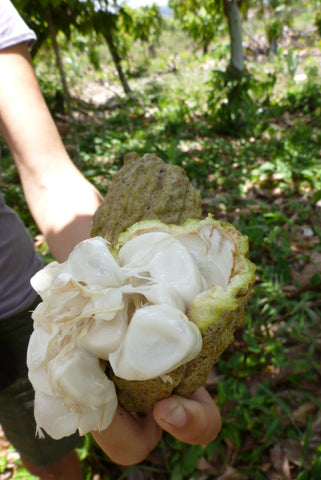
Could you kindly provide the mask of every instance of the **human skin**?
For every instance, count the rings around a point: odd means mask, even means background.
[[[76,244],[90,236],[92,216],[101,202],[101,196],[91,183],[87,181],[70,159],[43,98],[31,61],[26,44],[19,44],[0,51],[0,71],[7,73],[0,76],[0,127],[12,154],[19,173],[27,203],[35,221],[47,240],[54,258],[58,261],[64,261]]]
[[[0,72],[7,72],[0,76],[0,129],[9,147],[18,170],[28,206],[34,219],[47,241],[54,258],[60,262],[65,261],[76,244],[90,236],[92,225],[92,217],[102,200],[100,194],[91,183],[87,181],[70,159],[44,100],[35,73],[26,44],[22,43],[0,51]],[[161,437],[163,429],[180,440],[190,444],[207,444],[217,436],[221,426],[220,414],[211,396],[202,388],[189,400],[175,395],[160,401],[156,404],[152,413],[143,417],[131,414],[119,407],[112,423],[109,428],[101,432],[93,432],[93,436],[104,452],[116,463],[127,465],[139,463],[154,449]],[[56,480],[64,478],[75,480],[82,478],[76,456],[70,455],[61,468],[55,464],[52,471]],[[50,466],[41,473],[38,468],[35,474],[42,480],[50,478]],[[28,464],[27,468],[33,473],[32,465]],[[65,470],[60,476],[56,473]],[[70,475],[65,471],[70,468]]]
[[[152,412],[142,417],[129,413],[119,406],[113,421],[109,428],[101,432],[92,432],[93,436],[98,444],[116,463],[129,466],[142,462],[157,445],[164,431],[168,432],[181,441],[193,445],[206,445],[216,438],[221,428],[221,418],[220,413],[212,398],[204,388],[199,388],[190,399],[188,399],[175,395],[157,402]]]

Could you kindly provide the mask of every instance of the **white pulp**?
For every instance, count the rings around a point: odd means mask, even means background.
[[[188,317],[179,310],[169,305],[152,305],[137,309],[131,320],[124,338],[118,349],[109,355],[109,360],[115,374],[120,377],[129,380],[145,380],[165,374],[195,357],[202,348],[202,340],[197,326],[189,321]]]
[[[194,358],[202,349],[202,338],[198,327],[188,319],[187,314],[195,297],[215,284],[226,289],[233,271],[235,251],[234,241],[222,230],[204,222],[201,228],[177,234],[161,231],[141,233],[130,240],[118,251],[118,262],[110,251],[108,242],[100,237],[89,239],[76,246],[66,262],[60,264],[53,262],[36,274],[31,281],[33,288],[40,294],[42,301],[33,312],[34,330],[30,340],[27,359],[30,380],[35,388],[35,415],[40,435],[42,428],[55,439],[74,433],[78,429],[81,434],[107,428],[113,418],[117,405],[117,397],[114,385],[107,377],[104,370],[108,361],[116,375],[128,380],[145,380],[165,375]]]

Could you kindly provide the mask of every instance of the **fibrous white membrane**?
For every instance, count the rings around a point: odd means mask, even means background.
[[[136,271],[142,275],[147,273],[151,280],[150,285],[143,285],[141,291],[150,303],[155,304],[169,304],[183,311],[188,311],[194,296],[204,290],[204,282],[195,262],[186,248],[176,239],[170,234],[163,232],[151,232],[135,237],[124,245],[119,252],[119,258],[120,264]]]
[[[215,283],[226,289],[233,269],[235,245],[232,240],[221,231],[205,224],[204,228],[187,233],[174,234],[161,231],[142,233],[129,240],[119,251],[117,261],[110,250],[108,242],[100,237],[89,239],[76,246],[65,263],[53,262],[40,271],[32,278],[31,283],[43,300],[33,312],[34,330],[30,340],[27,358],[30,379],[35,389],[35,415],[39,434],[43,430],[56,439],[73,434],[77,429],[81,434],[107,428],[112,421],[117,405],[117,397],[114,384],[104,373],[108,361],[116,375],[129,380],[145,380],[165,375],[194,358],[201,350],[202,338],[198,327],[189,320],[187,314],[196,295],[208,289]]]

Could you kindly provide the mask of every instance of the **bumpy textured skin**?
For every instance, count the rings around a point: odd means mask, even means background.
[[[236,274],[243,269],[249,270],[242,285],[236,285],[233,290],[233,302],[229,304],[224,302],[224,293],[220,287],[215,286],[194,302],[187,316],[199,326],[203,339],[203,347],[199,355],[190,362],[161,377],[145,381],[128,381],[115,376],[110,366],[107,367],[107,374],[115,383],[118,393],[119,402],[129,411],[143,413],[151,411],[156,401],[175,393],[188,397],[198,388],[204,385],[210,371],[222,353],[234,339],[234,332],[243,326],[245,321],[245,308],[254,279],[255,266],[246,259],[248,245],[247,240],[233,226],[226,224],[224,226],[240,245],[238,253],[242,254],[242,261],[235,264]],[[183,169],[166,163],[154,155],[148,153],[141,158],[135,153],[126,155],[123,168],[115,175],[105,200],[94,216],[92,236],[100,235],[116,246],[119,235],[136,222],[149,219],[157,219],[167,224],[182,224],[190,218],[201,219],[200,197],[187,178]]]
[[[213,224],[221,225],[235,242],[237,247],[233,274],[228,288],[229,296],[219,287],[215,286],[195,298],[188,314],[190,320],[197,324],[202,334],[203,346],[198,356],[187,364],[184,377],[180,383],[175,389],[175,393],[188,397],[200,386],[204,385],[210,371],[222,353],[234,340],[234,333],[245,325],[245,310],[252,287],[255,282],[255,274],[256,266],[248,260],[248,239],[244,236],[233,226],[227,223],[221,224],[213,219]]]
[[[185,364],[170,373],[170,382],[169,380],[169,376],[160,377],[153,379],[142,381],[133,381],[125,380],[116,376],[109,365],[107,372],[108,377],[115,383],[117,390],[118,400],[128,411],[142,413],[146,413],[152,410],[155,403],[159,400],[167,397],[171,395],[173,391],[180,383],[183,380],[186,367]]]
[[[130,153],[124,157],[124,165],[114,176],[106,196],[102,204],[98,209],[94,217],[93,224],[92,236],[101,236],[107,239],[114,246],[120,234],[133,224],[142,220],[151,219],[158,219],[167,224],[181,224],[189,218],[196,218],[200,219],[202,215],[200,194],[193,187],[182,168],[164,162],[154,154],[145,154],[141,159],[137,153]]]

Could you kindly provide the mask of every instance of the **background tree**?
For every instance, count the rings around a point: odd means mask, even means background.
[[[169,0],[168,6],[174,11],[174,16],[179,22],[182,29],[186,31],[199,47],[202,48],[203,54],[207,54],[210,43],[214,40],[216,35],[225,27],[222,23],[222,12],[215,0]]]
[[[315,25],[317,28],[318,33],[321,38],[321,10],[317,10],[315,13],[314,21]]]
[[[67,87],[62,68],[62,63],[59,57],[59,46],[55,39],[60,30],[69,40],[71,33],[72,25],[81,32],[89,35],[93,31],[104,38],[106,42],[113,60],[121,83],[126,94],[130,92],[130,88],[121,64],[122,59],[117,44],[117,34],[119,27],[118,22],[121,9],[114,1],[102,0],[87,0],[83,1],[73,0],[57,0],[53,1],[49,0],[16,0],[15,4],[18,9],[23,15],[28,24],[36,31],[38,39],[33,48],[32,54],[35,55],[45,40],[50,36],[57,58],[57,62],[64,91],[65,99],[67,102],[69,95],[66,89]]]
[[[120,35],[128,35],[132,42],[140,41],[144,44],[148,45],[148,49],[151,55],[155,57],[155,47],[158,45],[160,37],[164,27],[164,19],[157,4],[147,5],[134,10],[127,5],[123,3],[120,18]]]
[[[266,34],[269,45],[269,49],[270,53],[275,54],[277,53],[279,41],[282,39],[284,26],[290,27],[293,23],[292,9],[289,0],[267,0],[264,4],[264,14],[266,18],[266,22],[265,26]]]
[[[230,50],[231,54],[230,59],[230,68],[238,74],[244,72],[244,54],[243,50],[242,27],[242,23],[240,9],[243,0],[224,0],[223,6],[224,12],[227,18],[229,31],[230,41]]]
[[[258,108],[258,104],[254,99],[261,90],[263,99],[270,90],[274,80],[273,78],[269,79],[261,84],[256,81],[253,74],[246,69],[245,65],[244,56],[242,26],[242,15],[244,15],[252,4],[251,0],[246,1],[238,0],[214,0],[216,9],[223,12],[226,17],[228,26],[230,49],[230,58],[227,64],[225,71],[217,70],[213,72],[212,77],[209,84],[211,88],[208,99],[208,113],[210,121],[212,121],[218,131],[226,133],[229,132],[237,136],[247,134],[251,134],[256,123],[256,119]],[[255,90],[256,95],[252,95]]]
[[[169,6],[173,9],[174,15],[179,21],[183,29],[187,31],[192,38],[202,47],[204,53],[206,53],[210,44],[218,33],[222,33],[222,21],[225,15],[227,23],[230,41],[230,66],[235,70],[241,72],[244,70],[244,60],[242,34],[242,30],[241,9],[246,10],[251,4],[251,0],[246,1],[238,0],[169,0]]]
[[[76,26],[81,32],[89,34],[91,31],[95,31],[97,35],[102,37],[106,42],[117,71],[119,79],[121,83],[125,94],[130,93],[131,89],[130,88],[122,66],[122,60],[123,60],[117,40],[119,31],[119,17],[122,7],[118,6],[116,2],[110,3],[106,0],[98,0],[94,2],[90,0],[86,0],[83,4],[83,8],[80,15],[77,19]]]
[[[36,0],[18,0],[15,2],[18,9],[22,14],[27,22],[37,33],[37,40],[34,45],[31,53],[34,58],[40,48],[47,39],[50,39],[55,55],[57,68],[59,72],[60,79],[63,92],[62,108],[65,108],[68,115],[73,147],[73,152],[70,152],[76,163],[80,162],[78,142],[73,112],[68,84],[64,69],[62,57],[57,36],[59,31],[63,32],[66,37],[70,39],[71,31],[71,27],[74,23],[81,5],[77,0],[71,0],[67,2],[60,0],[53,2],[49,0],[42,0],[39,2]]]

